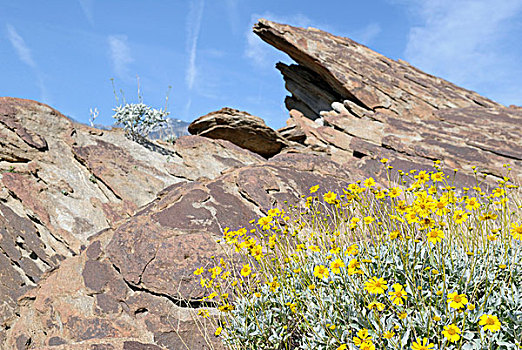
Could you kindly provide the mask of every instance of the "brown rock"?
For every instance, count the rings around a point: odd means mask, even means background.
[[[225,226],[238,228],[247,224],[250,218],[254,218],[286,200],[292,202],[300,201],[300,194],[307,192],[311,184],[319,184],[324,188],[340,190],[349,176],[344,169],[324,155],[317,154],[287,153],[280,154],[262,165],[251,165],[231,170],[213,180],[203,179],[189,183],[174,184],[162,191],[156,200],[146,206],[116,229],[103,232],[78,256],[69,258],[55,271],[39,283],[39,287],[25,295],[20,311],[20,316],[8,332],[5,344],[12,347],[18,338],[30,342],[35,349],[54,342],[72,348],[81,344],[112,344],[119,350],[123,340],[152,345],[168,349],[209,349],[208,341],[220,348],[217,338],[204,339],[195,321],[207,322],[198,318],[195,310],[204,294],[197,277],[192,273],[196,268],[210,264],[221,255],[216,241]]]
[[[242,148],[247,149],[264,157],[269,158],[280,152],[284,147],[288,146],[288,142],[276,131],[265,125],[264,121],[260,118],[239,110],[228,108],[224,108],[218,111],[210,113],[197,119],[188,126],[188,130],[191,134],[203,136],[215,139],[220,139],[227,140]]]
[[[64,258],[79,254],[91,237],[101,230],[116,226],[123,220],[134,214],[137,208],[153,200],[160,191],[169,185],[195,180],[200,177],[215,178],[227,169],[263,161],[263,157],[222,140],[212,140],[198,136],[181,137],[175,144],[157,143],[141,144],[128,140],[120,129],[100,132],[84,125],[74,123],[50,107],[34,101],[2,97],[0,101],[0,201],[0,246],[6,254],[0,254],[1,273],[0,286],[0,303],[2,307],[0,319],[0,339],[16,314],[16,299],[29,289],[34,288],[44,273],[57,267]],[[84,276],[92,293],[98,292],[95,287],[100,283],[96,263],[89,263]],[[101,310],[114,311],[117,306],[111,298],[100,297]],[[104,326],[100,322],[95,328]],[[85,325],[78,323],[78,329]]]
[[[298,64],[289,66],[280,63],[276,66],[282,73],[288,89],[293,95],[285,100],[288,108],[294,108],[287,123],[287,127],[279,130],[284,136],[331,155],[333,159],[344,164],[351,169],[361,169],[369,176],[384,176],[378,165],[379,158],[388,158],[403,170],[407,168],[429,168],[432,160],[441,160],[450,171],[454,168],[464,170],[459,178],[463,184],[473,182],[472,165],[477,166],[479,173],[489,175],[492,181],[505,175],[503,164],[509,163],[513,169],[512,173],[518,181],[522,181],[522,116],[517,108],[507,108],[475,93],[423,72],[401,60],[395,61],[385,57],[347,38],[338,37],[313,28],[303,29],[260,19],[253,31],[265,41],[288,54]],[[317,123],[306,122],[307,117]]]
[[[459,168],[456,183],[474,184],[471,165],[494,178],[503,176],[503,163],[510,163],[513,175],[522,181],[522,110],[506,107],[420,71],[405,62],[390,60],[355,42],[316,30],[297,28],[263,20],[254,29],[266,41],[288,53],[299,64],[290,66],[278,65],[292,94],[285,103],[293,109],[286,127],[275,133],[256,117],[227,108],[194,121],[194,132],[204,136],[181,137],[174,145],[159,142],[143,145],[128,141],[120,130],[95,132],[90,128],[73,123],[48,106],[25,100],[0,98],[0,169],[0,199],[0,300],[4,302],[1,317],[0,347],[8,349],[208,349],[211,344],[219,348],[216,337],[204,338],[198,330],[206,320],[196,317],[204,293],[192,270],[209,264],[221,255],[217,240],[224,227],[250,227],[248,221],[287,201],[294,204],[312,185],[319,184],[322,190],[340,191],[350,180],[369,176],[386,178],[380,158],[389,158],[395,170],[430,169],[434,159],[441,159],[446,168]]]
[[[375,111],[379,110],[404,119],[429,118],[433,111],[440,109],[478,106],[485,107],[496,107],[500,105],[471,91],[456,86],[442,79],[424,73],[403,61],[395,61],[381,55],[370,49],[347,38],[339,37],[314,28],[303,29],[262,19],[254,26],[254,32],[271,45],[286,53],[299,64],[288,66],[280,63],[277,67],[283,74],[289,90],[292,94],[291,103],[307,106],[307,110],[300,110],[311,119],[319,118],[321,111],[327,111],[332,102],[348,100],[365,109]],[[287,101],[287,108],[301,109],[297,106],[289,106]],[[315,115],[308,115],[307,111],[312,111]]]

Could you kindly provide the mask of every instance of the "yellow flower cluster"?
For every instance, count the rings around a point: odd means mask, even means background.
[[[284,210],[277,208],[270,209],[263,217],[250,221],[251,225],[234,231],[225,228],[222,239],[228,259],[208,268],[200,267],[194,271],[202,286],[211,292],[203,299],[216,303],[224,315],[215,331],[215,336],[232,336],[232,324],[226,318],[237,317],[237,306],[232,300],[243,298],[255,314],[277,300],[284,300],[273,312],[287,312],[286,316],[279,316],[288,323],[276,332],[315,332],[306,325],[311,324],[309,307],[313,304],[331,344],[339,350],[356,348],[366,350],[402,348],[400,343],[407,330],[414,329],[419,317],[428,326],[425,333],[413,332],[407,346],[414,350],[431,350],[444,344],[458,344],[466,340],[466,334],[483,332],[496,333],[508,326],[505,316],[485,307],[481,298],[491,292],[472,289],[471,274],[455,276],[444,257],[462,249],[458,263],[470,267],[486,254],[509,247],[520,247],[522,240],[522,222],[509,216],[510,194],[514,189],[506,178],[487,194],[477,186],[458,190],[453,186],[452,178],[441,170],[440,162],[435,162],[435,171],[399,172],[400,180],[384,188],[382,178],[369,178],[349,184],[339,193],[324,190],[317,184],[309,188],[309,196],[302,196],[302,202]],[[327,306],[328,301],[344,294],[351,296],[340,301],[352,300],[369,321],[364,328],[354,328],[342,319],[342,305]],[[510,272],[520,261],[506,258],[488,266],[498,279],[508,277]],[[382,159],[387,173],[391,168],[387,159]],[[204,318],[209,316],[203,311],[199,311]],[[394,321],[381,324],[384,319]]]

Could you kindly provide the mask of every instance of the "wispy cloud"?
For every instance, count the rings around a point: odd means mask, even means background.
[[[50,99],[44,80],[43,75],[36,63],[33,57],[30,49],[27,45],[25,41],[22,37],[16,30],[14,26],[10,24],[6,24],[7,32],[7,37],[14,49],[19,59],[28,66],[32,69],[36,77],[36,84],[40,92],[40,101],[47,103],[51,103]]]
[[[94,27],[94,21],[93,10],[94,0],[78,0],[82,10],[86,18],[90,25]]]
[[[229,24],[231,29],[233,33],[237,33],[237,32],[239,28],[240,14],[239,16],[238,1],[240,0],[225,0],[226,9],[229,20]]]
[[[360,43],[365,45],[369,45],[381,32],[381,27],[378,23],[372,22],[365,27],[360,30],[356,31],[350,35],[349,34],[350,38]]]
[[[32,57],[31,51],[26,44],[24,40],[18,33],[15,28],[11,24],[7,24],[7,36],[12,45],[16,52],[20,60],[32,68],[36,70],[36,64]]]
[[[107,40],[109,47],[109,53],[112,64],[115,72],[118,77],[122,79],[128,79],[130,78],[128,65],[134,61],[131,54],[131,51],[128,45],[128,40],[127,36],[123,35],[110,35]]]
[[[189,90],[192,90],[197,76],[196,57],[197,59],[197,44],[199,36],[204,7],[204,0],[193,0],[190,4],[190,10],[187,19],[186,28],[187,26],[187,53],[189,58],[185,76],[186,83]]]
[[[522,11],[522,0],[475,0],[459,1],[449,0],[427,1],[414,0],[405,2],[413,9],[416,16],[424,24],[411,28],[405,53],[405,58],[415,65],[433,74],[439,75],[456,83],[489,95],[493,98],[503,100],[512,94],[512,89],[522,90],[522,69],[519,61],[509,54],[519,44],[517,40],[510,42],[509,37],[520,37],[522,31],[515,19]],[[516,85],[505,84],[509,81]]]

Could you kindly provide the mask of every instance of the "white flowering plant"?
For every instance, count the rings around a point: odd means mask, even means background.
[[[127,103],[123,93],[120,89],[123,103],[113,109],[114,113],[113,117],[115,120],[117,125],[120,125],[125,131],[127,136],[131,139],[137,141],[144,139],[156,128],[167,122],[166,118],[170,113],[166,111],[168,100],[168,94],[167,92],[165,107],[164,109],[155,109],[143,103],[143,97],[140,92],[139,78],[138,80],[138,103]],[[120,102],[114,87],[114,81],[112,78],[113,90],[117,101]]]

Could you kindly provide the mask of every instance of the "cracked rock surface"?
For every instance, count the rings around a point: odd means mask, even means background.
[[[393,61],[355,42],[311,28],[304,29],[262,20],[253,29],[263,40],[291,56],[297,64],[278,64],[291,94],[285,101],[290,113],[287,126],[275,132],[259,118],[229,108],[201,117],[192,124],[194,135],[181,137],[173,144],[158,142],[140,144],[127,140],[121,130],[102,131],[74,123],[49,106],[22,99],[0,98],[0,297],[0,349],[197,349],[221,348],[215,336],[203,337],[201,330],[209,326],[208,321],[197,317],[204,293],[192,271],[220,257],[218,240],[224,228],[250,227],[248,222],[287,201],[296,204],[312,185],[319,184],[322,189],[337,191],[353,180],[371,176],[383,184],[386,178],[380,158],[387,158],[396,170],[430,169],[435,159],[441,160],[445,169],[459,169],[456,180],[459,185],[474,185],[472,165],[492,183],[504,174],[503,164],[510,163],[515,180],[522,181],[522,108],[507,107],[419,70],[403,61]]]
[[[311,182],[338,191],[351,176],[336,163],[321,154],[288,153],[279,155],[267,162],[233,169],[214,179],[203,179],[189,183],[174,184],[161,191],[156,200],[141,208],[137,214],[121,223],[117,229],[109,229],[95,236],[87,249],[78,255],[67,259],[34,289],[26,293],[20,301],[19,317],[7,333],[6,347],[16,348],[18,342],[30,342],[30,349],[59,344],[79,345],[123,344],[130,341],[159,346],[168,349],[209,349],[209,342],[218,350],[220,345],[215,337],[205,340],[200,331],[207,321],[196,316],[204,292],[199,283],[199,277],[192,274],[196,268],[210,264],[221,256],[216,241],[225,226],[236,227],[245,226],[250,219],[265,213],[276,204],[286,200],[293,204],[300,199],[300,193],[306,193]]]
[[[133,215],[137,209],[153,200],[160,191],[169,185],[188,182],[201,178],[214,178],[227,169],[263,161],[263,157],[238,147],[227,141],[191,136],[181,138],[174,144],[160,143],[140,145],[127,139],[121,130],[102,131],[75,123],[48,106],[34,101],[1,97],[0,102],[0,298],[1,303],[0,342],[17,316],[16,300],[25,292],[35,287],[44,274],[56,268],[63,259],[77,256],[90,243],[89,239],[101,230],[117,227],[121,221]]]

